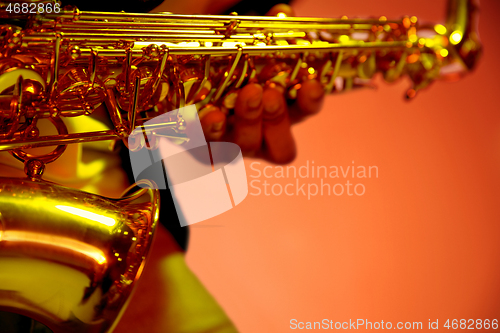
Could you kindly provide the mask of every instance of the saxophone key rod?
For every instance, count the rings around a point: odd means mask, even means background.
[[[134,130],[135,113],[153,109],[159,103],[166,104],[159,109],[172,108],[186,102],[202,106],[208,102],[232,107],[236,91],[251,80],[263,84],[276,82],[289,90],[286,95],[293,98],[305,79],[318,77],[327,92],[345,91],[355,79],[369,79],[380,71],[389,82],[407,74],[414,83],[411,96],[434,80],[439,78],[441,69],[461,62],[461,53],[455,49],[466,44],[468,49],[480,48],[480,44],[470,44],[475,32],[468,27],[474,12],[459,16],[438,29],[433,27],[420,37],[420,31],[430,27],[419,28],[417,17],[404,17],[398,20],[389,20],[385,17],[374,19],[270,17],[223,15],[190,15],[84,12],[75,8],[58,13],[28,17],[30,29],[20,30],[14,27],[2,27],[5,32],[0,50],[4,56],[0,76],[14,77],[16,72],[23,73],[21,100],[11,100],[3,87],[1,106],[4,122],[0,128],[0,150],[4,150],[125,138]],[[33,134],[37,132],[36,119],[56,116],[69,117],[89,115],[101,104],[105,104],[114,125],[109,131],[34,137],[27,134],[27,127],[16,118],[25,117]],[[465,0],[454,0],[454,8],[464,13]],[[46,87],[48,95],[31,87],[36,84]],[[27,60],[33,52],[39,55],[38,60],[31,63]],[[279,66],[279,71],[269,73],[268,66]],[[134,76],[140,78],[135,88],[131,89]],[[346,89],[337,85],[337,78],[342,78]],[[19,112],[11,112],[14,103]],[[5,6],[0,5],[0,13],[5,12]],[[248,71],[248,64],[252,64],[252,70]],[[200,72],[196,67],[206,67]]]

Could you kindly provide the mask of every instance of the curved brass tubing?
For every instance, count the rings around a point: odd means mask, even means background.
[[[141,274],[158,219],[159,195],[152,182],[149,189],[141,189],[122,199],[111,199],[39,180],[0,178],[0,268],[0,310],[22,314],[43,323],[55,332],[107,332],[112,330],[124,309],[136,283]]]

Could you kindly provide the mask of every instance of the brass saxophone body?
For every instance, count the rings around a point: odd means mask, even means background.
[[[141,274],[158,217],[159,195],[154,189],[141,189],[121,199],[111,199],[35,179],[12,179],[0,178],[0,268],[0,309],[21,314],[42,322],[54,332],[103,332],[112,329],[123,310],[135,284]]]
[[[442,25],[422,25],[416,17],[356,19],[344,17],[337,19],[312,18],[192,15],[84,12],[70,6],[51,13],[26,14],[14,11],[12,4],[0,3],[0,19],[6,20],[0,27],[0,151],[6,151],[25,164],[26,179],[0,178],[0,310],[23,314],[42,322],[55,332],[104,332],[111,331],[128,299],[144,265],[158,216],[158,193],[154,185],[117,199],[110,199],[64,187],[42,180],[43,167],[61,156],[69,144],[97,141],[123,141],[131,151],[142,148],[144,141],[134,140],[133,131],[139,127],[150,135],[184,138],[182,118],[175,117],[164,123],[149,126],[144,123],[165,112],[196,103],[201,118],[214,105],[218,106],[231,118],[238,90],[249,82],[279,88],[292,100],[305,80],[316,79],[322,84],[326,93],[335,93],[366,85],[375,74],[380,73],[389,83],[405,75],[413,81],[405,96],[410,98],[438,78],[461,75],[474,67],[482,49],[475,27],[476,3],[469,0],[450,0],[448,22]],[[99,109],[105,109],[112,125],[106,130],[70,132],[67,121],[91,116]],[[51,121],[58,134],[45,134],[39,125],[42,120]],[[37,154],[24,150],[47,146],[54,147],[49,153]],[[30,277],[30,269],[41,273]]]
[[[223,106],[230,116],[239,87],[249,82],[281,86],[290,98],[294,98],[304,79],[315,78],[322,83],[327,93],[342,91],[365,83],[380,71],[388,82],[407,75],[414,84],[407,92],[409,99],[452,67],[464,71],[473,68],[481,48],[475,29],[474,15],[476,10],[472,1],[456,0],[450,2],[449,22],[445,25],[419,26],[416,17],[405,17],[399,20],[377,19],[324,19],[312,18],[221,16],[81,12],[76,9],[29,17],[24,29],[11,25],[2,25],[0,71],[1,111],[0,150],[9,150],[18,155],[15,149],[54,145],[61,146],[52,156],[59,156],[63,146],[72,143],[126,138],[137,126],[165,111],[196,103],[201,116],[208,103]],[[62,118],[89,116],[104,103],[114,126],[110,130],[79,134],[67,133]],[[41,136],[37,128],[37,120],[50,119],[58,126],[59,136]],[[175,122],[164,127],[177,127]],[[0,15],[7,16],[4,7]]]

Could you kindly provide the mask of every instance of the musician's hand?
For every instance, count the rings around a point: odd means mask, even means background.
[[[275,87],[268,87],[264,88],[258,84],[248,84],[238,93],[233,119],[226,119],[226,115],[217,107],[207,110],[200,117],[207,141],[215,141],[220,140],[231,141],[239,145],[245,155],[262,157],[276,163],[289,163],[296,157],[296,148],[291,129],[291,123],[296,122],[309,115],[316,114],[320,109],[323,101],[324,89],[317,80],[310,80],[303,83],[299,90],[295,103],[289,107],[281,90]],[[282,12],[289,16],[293,15],[292,9],[287,5],[281,4],[273,7],[267,15],[275,15]]]

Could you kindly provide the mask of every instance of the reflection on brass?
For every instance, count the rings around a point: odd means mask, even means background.
[[[0,178],[0,310],[15,312],[32,318],[46,325],[55,332],[104,332],[113,328],[124,309],[134,286],[142,271],[158,218],[159,198],[158,191],[153,189],[139,189],[120,199],[110,199],[36,179],[14,179]]]
[[[56,332],[107,332],[115,325],[141,272],[158,216],[158,192],[152,183],[150,190],[140,190],[120,199],[110,199],[46,182],[42,178],[45,165],[62,156],[68,144],[106,140],[126,140],[135,128],[141,126],[148,134],[184,138],[182,122],[178,117],[154,127],[143,126],[145,122],[165,112],[195,103],[202,114],[203,109],[216,105],[225,109],[230,117],[239,89],[249,82],[279,87],[288,98],[295,98],[305,79],[317,79],[329,94],[366,86],[366,82],[379,72],[390,83],[406,75],[413,84],[405,94],[410,99],[436,79],[460,76],[473,68],[482,48],[475,30],[477,8],[473,0],[450,0],[447,22],[435,25],[420,25],[416,17],[359,19],[301,18],[280,15],[276,17],[228,16],[87,12],[68,6],[57,13],[30,15],[8,11],[8,3],[0,3],[0,19],[8,19],[8,23],[0,25],[0,151],[8,151],[25,164],[26,179],[0,179],[0,310],[18,313],[40,321]],[[65,122],[69,117],[90,117],[99,108],[106,110],[112,125],[108,130],[71,132]],[[58,134],[41,133],[39,121],[44,119],[51,120]],[[36,155],[24,150],[52,145],[53,149],[49,154]]]
[[[273,83],[284,87],[289,98],[295,98],[297,88],[307,79],[319,79],[328,94],[363,86],[365,81],[380,72],[390,82],[407,75],[413,83],[405,96],[412,98],[420,90],[439,78],[460,75],[473,68],[478,58],[481,48],[475,28],[475,2],[470,0],[450,0],[448,21],[442,25],[420,25],[415,16],[392,20],[382,17],[375,19],[331,19],[319,18],[227,16],[85,12],[69,7],[57,13],[32,16],[7,12],[7,3],[0,4],[0,18],[17,18],[27,20],[25,29],[12,25],[0,25],[1,38],[0,51],[0,151],[18,151],[31,147],[58,146],[50,157],[42,156],[44,163],[62,154],[64,145],[81,142],[124,139],[138,126],[162,112],[195,103],[201,108],[206,105],[234,106],[235,91],[250,80],[265,84]],[[68,133],[64,124],[65,117],[90,116],[100,105],[105,105],[113,126],[108,131],[89,131],[81,133]],[[43,118],[51,119],[60,134],[46,135],[40,132],[36,123]],[[174,123],[163,128],[176,128]]]

